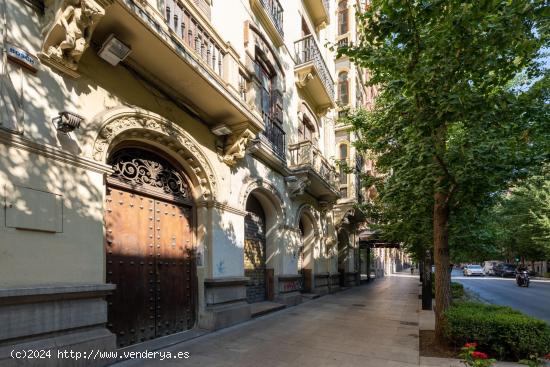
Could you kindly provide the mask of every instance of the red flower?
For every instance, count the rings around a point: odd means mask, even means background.
[[[473,348],[477,347],[477,343],[473,342],[474,343],[467,343],[463,346],[466,348]]]
[[[475,350],[472,354],[472,357],[475,359],[488,359],[488,355],[482,352],[476,351]]]

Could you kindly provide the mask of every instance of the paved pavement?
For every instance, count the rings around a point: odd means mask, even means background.
[[[462,283],[466,287],[477,294],[484,300],[490,303],[509,306],[519,310],[529,315],[545,320],[550,324],[550,281],[540,280],[531,280],[529,288],[517,286],[514,278],[484,277],[464,277],[460,271],[453,271],[452,280]]]
[[[419,366],[418,324],[418,277],[401,274],[395,276],[380,278],[369,284],[322,297],[245,323],[200,337],[165,349],[173,353],[188,352],[190,356],[188,360],[131,360],[119,364],[126,366],[154,366],[263,367],[386,367],[406,367]]]

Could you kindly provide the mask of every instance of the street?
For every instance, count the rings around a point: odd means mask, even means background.
[[[550,324],[550,281],[542,280],[532,280],[528,288],[517,286],[514,278],[502,278],[490,276],[480,277],[464,277],[461,270],[453,270],[452,276],[452,280],[458,282],[462,283],[465,287],[479,295],[482,299],[490,303],[509,306],[523,312],[528,315],[536,317],[544,320]]]

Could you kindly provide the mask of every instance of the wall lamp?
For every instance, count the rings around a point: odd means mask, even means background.
[[[117,38],[112,33],[105,41],[102,46],[98,54],[99,56],[110,64],[115,66],[122,61],[128,57],[132,50],[129,46],[125,44]]]
[[[62,111],[58,113],[58,116],[53,119],[56,129],[60,132],[67,134],[77,129],[84,120],[83,117],[74,113],[66,111]]]
[[[232,131],[227,125],[223,124],[219,124],[211,129],[211,131],[214,135],[221,136],[228,135],[232,133]]]

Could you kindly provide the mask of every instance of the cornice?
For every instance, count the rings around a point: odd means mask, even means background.
[[[100,173],[111,173],[111,167],[91,159],[82,157],[72,154],[50,145],[36,142],[30,139],[20,135],[11,133],[0,129],[0,143],[6,146],[22,150],[64,163]]]

